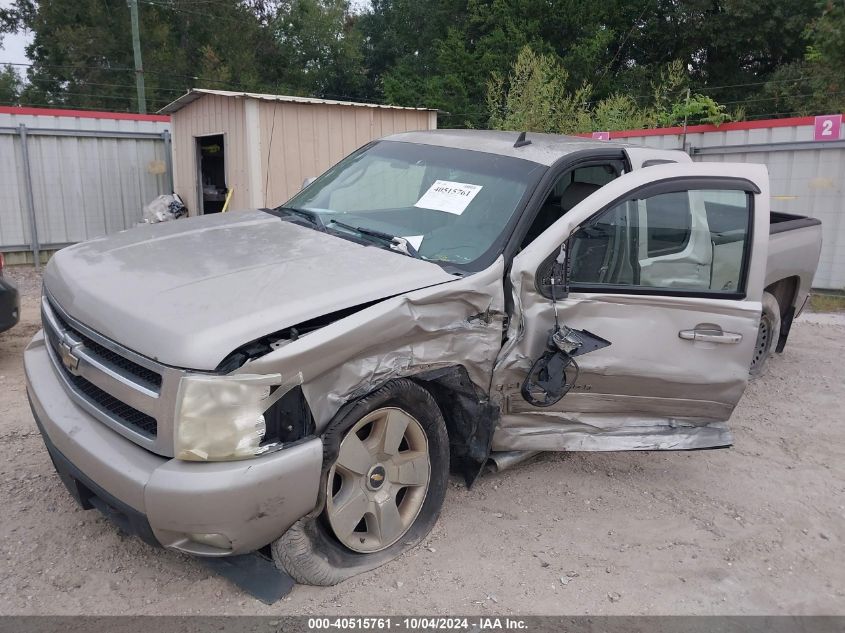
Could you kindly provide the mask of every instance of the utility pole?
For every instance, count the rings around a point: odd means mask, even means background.
[[[139,27],[138,4],[137,0],[128,0],[130,10],[135,70],[138,107],[138,112],[142,114],[146,114],[146,105],[144,75],[141,52]]]
[[[689,86],[686,91],[686,96],[684,118],[683,126],[682,147],[682,151],[687,151],[686,143],[687,133],[687,128],[690,98],[691,98],[691,91]]]

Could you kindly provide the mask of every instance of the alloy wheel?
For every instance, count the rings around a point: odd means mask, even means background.
[[[349,430],[340,445],[337,459],[329,472],[327,483],[326,516],[337,539],[351,550],[362,553],[378,552],[394,544],[407,532],[417,517],[424,503],[430,480],[431,468],[426,434],[418,421],[404,410],[393,407],[385,407],[367,414]]]

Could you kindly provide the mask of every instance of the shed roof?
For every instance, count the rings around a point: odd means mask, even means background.
[[[227,97],[256,99],[266,101],[328,105],[349,106],[360,107],[437,112],[437,109],[408,107],[371,103],[366,103],[321,99],[305,97],[244,92],[205,89],[193,89],[158,111],[162,114],[173,114],[187,105],[207,94]]]

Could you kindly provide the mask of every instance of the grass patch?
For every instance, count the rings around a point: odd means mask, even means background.
[[[813,312],[845,312],[845,296],[841,295],[821,294],[812,294],[810,298],[810,307]]]

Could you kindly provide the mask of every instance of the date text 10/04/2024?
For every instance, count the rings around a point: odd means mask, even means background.
[[[471,618],[457,617],[419,617],[372,617],[308,618],[308,628],[314,630],[386,630],[409,631],[444,630],[470,631],[475,630],[525,630],[528,624],[522,619],[492,617]]]

